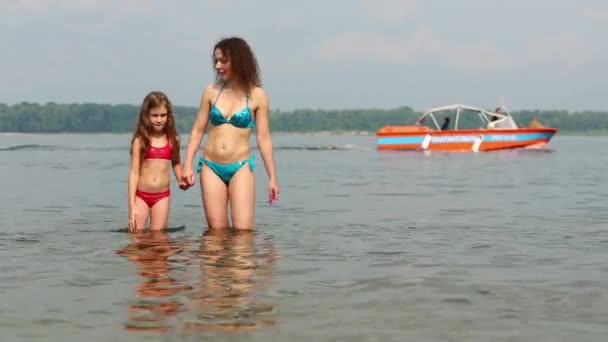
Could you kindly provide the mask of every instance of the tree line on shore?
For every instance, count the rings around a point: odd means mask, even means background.
[[[119,133],[132,131],[136,122],[139,108],[135,105],[122,104],[116,105],[91,103],[71,104],[48,103],[44,104],[22,102],[11,106],[0,103],[0,132],[49,133],[74,132],[82,133],[107,132]],[[391,109],[345,109],[341,110],[301,109],[286,111],[271,111],[271,130],[277,132],[359,131],[374,132],[386,124],[414,124],[421,113],[407,106]],[[522,126],[526,126],[531,119],[535,118],[548,127],[555,127],[565,132],[608,131],[608,112],[592,111],[541,110],[521,110],[511,112],[515,120]],[[177,129],[181,132],[188,132],[198,108],[183,106],[174,106]],[[478,121],[479,117],[469,116],[462,116],[460,120],[464,126],[467,120]]]

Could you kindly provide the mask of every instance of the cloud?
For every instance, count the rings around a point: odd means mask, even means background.
[[[569,66],[573,66],[582,65],[588,62],[592,57],[592,53],[576,33],[570,32],[563,32],[547,37],[542,40],[532,43],[528,49],[527,62],[533,65],[540,65],[555,64]]]
[[[608,23],[608,9],[594,8],[583,8],[582,13],[583,17],[590,20],[601,23]]]
[[[99,0],[2,0],[0,3],[0,8],[34,10],[44,10],[53,8],[65,10],[91,10],[96,8],[103,2]]]
[[[95,12],[100,13],[100,10],[112,10],[108,12],[114,14],[119,13],[123,14],[130,13],[140,13],[149,12],[152,5],[152,1],[140,0],[53,0],[0,0],[0,9],[5,10],[11,10],[24,12],[44,12],[50,10],[58,10],[64,12]]]
[[[441,47],[441,42],[430,29],[422,28],[418,28],[413,34],[406,38],[391,36],[368,32],[348,32],[340,33],[322,43],[317,53],[322,57],[329,58],[377,62],[387,64],[407,64],[415,57],[424,54],[438,52]]]
[[[381,22],[393,24],[401,23],[408,16],[415,12],[417,5],[417,0],[375,0],[371,1],[367,0],[363,0],[359,3],[361,12],[367,17],[370,17]]]
[[[495,43],[484,41],[455,46],[451,46],[443,42],[432,29],[425,27],[420,27],[409,36],[404,38],[369,32],[347,32],[338,34],[324,42],[318,50],[318,54],[324,58],[360,62],[368,62],[395,65],[406,65],[416,61],[423,56],[432,57],[436,61],[454,69],[485,70],[495,70],[510,66],[513,62]]]
[[[466,69],[480,71],[485,71],[501,69],[512,65],[512,61],[510,57],[503,52],[495,43],[486,41],[482,41],[472,44],[466,44],[461,46],[447,47],[442,53],[442,58],[449,67],[460,69]]]

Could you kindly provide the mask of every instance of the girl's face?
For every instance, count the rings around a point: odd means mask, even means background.
[[[215,68],[218,74],[223,81],[227,81],[231,78],[232,74],[232,69],[230,61],[228,57],[218,48],[214,52]]]
[[[168,117],[168,112],[165,106],[161,105],[153,108],[149,112],[148,117],[150,125],[155,132],[162,132],[165,128],[167,123]]]

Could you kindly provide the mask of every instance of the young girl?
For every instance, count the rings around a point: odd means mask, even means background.
[[[131,162],[128,186],[129,231],[143,230],[150,216],[150,230],[162,230],[167,228],[170,205],[170,173],[172,168],[181,189],[185,190],[187,187],[182,179],[182,168],[180,164],[180,144],[170,101],[164,93],[156,91],[150,93],[145,97],[141,106],[137,126],[132,138],[131,147]]]

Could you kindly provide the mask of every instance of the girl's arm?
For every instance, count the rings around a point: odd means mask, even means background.
[[[139,175],[140,167],[140,160],[141,150],[140,139],[136,138],[133,142],[131,150],[132,151],[131,156],[130,170],[128,182],[128,201],[129,219],[132,216],[135,205],[135,194],[137,187]]]
[[[272,140],[270,135],[269,112],[269,103],[268,98],[264,90],[260,88],[256,88],[258,107],[255,115],[256,125],[256,139],[264,164],[270,182],[276,182],[275,162],[274,161]]]
[[[178,183],[181,182],[183,174],[183,169],[180,163],[181,163],[181,146],[180,142],[179,137],[175,137],[174,148],[178,150],[173,154],[172,162],[173,170],[175,176]]]
[[[173,167],[173,171],[177,182],[180,189],[185,190],[189,187],[187,182],[185,181],[184,176],[183,168],[181,164],[181,144],[178,136],[175,139],[174,145],[177,150],[174,152],[172,161]]]
[[[187,181],[190,185],[194,183],[194,177],[192,174],[192,163],[195,155],[200,146],[201,141],[202,141],[209,117],[211,99],[212,85],[208,85],[205,89],[201,97],[199,110],[193,123],[186,150],[186,154],[184,162],[184,168],[183,173]]]

